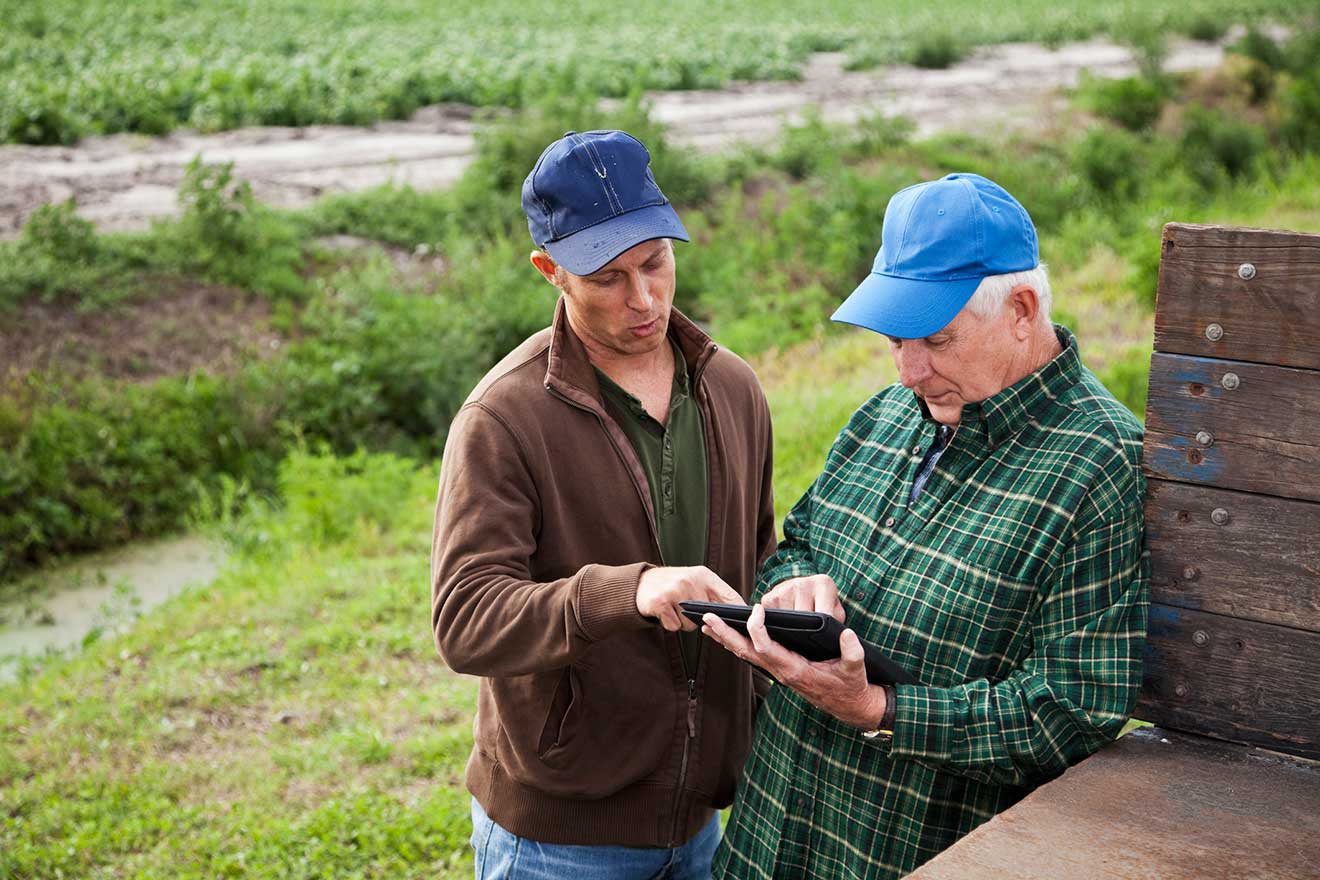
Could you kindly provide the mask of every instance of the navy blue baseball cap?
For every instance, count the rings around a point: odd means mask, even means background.
[[[835,312],[831,320],[863,327],[885,335],[905,339],[917,339],[939,332],[961,311],[984,277],[1034,269],[1040,263],[1036,230],[1025,208],[999,185],[977,174],[954,173],[937,180],[920,183],[899,191],[889,201],[883,221],[882,244],[870,273]]]
[[[579,133],[570,131],[545,149],[522,186],[522,204],[533,241],[569,272],[578,275],[592,274],[631,247],[649,240],[668,238],[689,241],[689,235],[651,173],[649,152],[641,142],[623,131],[607,130]]]

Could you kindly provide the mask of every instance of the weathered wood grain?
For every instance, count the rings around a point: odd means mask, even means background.
[[[1198,880],[1221,877],[1284,880],[1312,880],[1320,875],[1320,764],[1154,728],[1132,732],[1044,786],[908,876],[916,880],[1053,880],[1071,878]]]
[[[1306,370],[1159,353],[1152,357],[1147,410],[1144,467],[1154,477],[1320,502],[1320,371]]]
[[[1155,350],[1165,352],[1320,369],[1320,235],[1226,227],[1170,224],[1165,227],[1157,299]],[[1213,323],[1222,328],[1222,336],[1216,340],[1207,339],[1206,330]],[[1246,263],[1254,267],[1255,275],[1248,280],[1241,277],[1238,270]]]
[[[1147,489],[1146,524],[1152,563],[1152,602],[1320,632],[1320,504],[1213,488],[1150,480]],[[1222,526],[1213,520],[1215,510],[1223,511],[1229,517]]]
[[[1167,727],[1312,758],[1320,758],[1320,634],[1163,605],[1152,604],[1145,652],[1143,689],[1134,716]]]

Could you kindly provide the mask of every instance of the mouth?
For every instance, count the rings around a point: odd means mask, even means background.
[[[645,337],[650,335],[656,331],[659,325],[659,319],[657,318],[645,324],[637,325],[629,328],[630,333],[637,337]]]

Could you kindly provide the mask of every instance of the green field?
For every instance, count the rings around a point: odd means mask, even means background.
[[[70,143],[85,135],[121,132],[163,133],[181,126],[210,131],[249,125],[361,124],[407,116],[420,106],[445,101],[522,107],[563,91],[618,96],[643,88],[681,89],[719,86],[732,79],[794,79],[810,51],[845,50],[855,66],[909,59],[942,66],[974,45],[1019,40],[1061,42],[1104,33],[1143,44],[1160,32],[1218,36],[1230,22],[1293,21],[1305,5],[1289,0],[1162,0],[1101,4],[1080,0],[1042,0],[938,3],[904,0],[868,4],[823,0],[809,6],[782,0],[758,3],[753,17],[744,3],[683,0],[662,4],[622,5],[601,0],[573,0],[540,10],[506,0],[478,3],[388,0],[367,4],[338,0],[215,0],[143,0],[129,4],[110,0],[0,0],[0,142]]]
[[[1254,36],[1218,71],[1185,78],[1158,76],[1084,85],[1064,126],[998,141],[960,134],[913,142],[901,122],[878,118],[846,130],[808,121],[769,148],[702,158],[670,147],[637,106],[608,113],[570,97],[522,110],[482,130],[479,159],[454,190],[429,194],[398,188],[330,198],[298,213],[265,209],[219,168],[196,167],[183,190],[184,215],[138,235],[101,235],[60,205],[41,210],[17,241],[0,243],[0,356],[41,329],[127,320],[135,333],[187,342],[154,354],[90,346],[0,380],[0,601],[17,608],[37,586],[7,577],[69,554],[188,526],[216,531],[234,551],[222,577],[151,612],[125,634],[94,639],[76,656],[33,660],[0,697],[0,877],[470,877],[462,769],[470,743],[475,681],[450,675],[434,653],[427,621],[427,552],[439,454],[450,419],[472,383],[500,354],[547,321],[554,299],[525,260],[530,246],[518,209],[517,188],[540,147],[567,128],[614,124],[639,132],[653,149],[657,177],[678,203],[694,242],[678,247],[678,305],[752,362],[768,391],[776,432],[776,499],[780,518],[815,475],[836,432],[857,405],[894,378],[882,338],[827,323],[828,312],[870,268],[886,200],[899,187],[953,170],[979,171],[1005,184],[1032,212],[1055,286],[1055,318],[1077,331],[1084,359],[1128,407],[1143,413],[1161,225],[1172,220],[1320,230],[1320,41],[1306,30],[1284,47]],[[198,341],[215,321],[280,344],[203,357]],[[325,12],[307,34],[338,20],[337,40],[400,25],[397,2],[354,29],[342,27],[349,6],[304,5]],[[253,20],[223,38],[248,32],[256,49],[271,42],[273,13],[251,5]],[[348,255],[326,244],[328,234],[361,236],[369,245]],[[442,269],[413,259],[418,253],[442,255]],[[170,311],[179,301],[203,303],[193,313]]]

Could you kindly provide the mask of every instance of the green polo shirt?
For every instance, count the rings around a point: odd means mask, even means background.
[[[676,346],[674,352],[675,370],[667,419],[663,425],[646,412],[640,400],[620,387],[601,371],[596,371],[606,407],[628,437],[646,474],[656,517],[656,526],[662,562],[669,566],[691,566],[705,564],[707,546],[709,509],[709,475],[701,412],[691,392],[686,363]],[[694,674],[700,642],[700,633],[683,633],[684,658],[690,675]]]
[[[960,425],[918,495],[910,491],[938,426],[912,392],[896,384],[867,401],[839,434],[820,475],[784,521],[784,540],[760,571],[758,593],[794,575],[829,574],[838,585],[848,624],[923,681],[898,687],[892,739],[867,739],[784,687],[773,687],[758,716],[755,740],[713,869],[714,878],[899,878],[1119,733],[1138,696],[1147,619],[1149,562],[1143,546],[1142,426],[1081,363],[1073,334],[1057,326],[1063,352],[1039,370],[983,402],[963,406]]]

